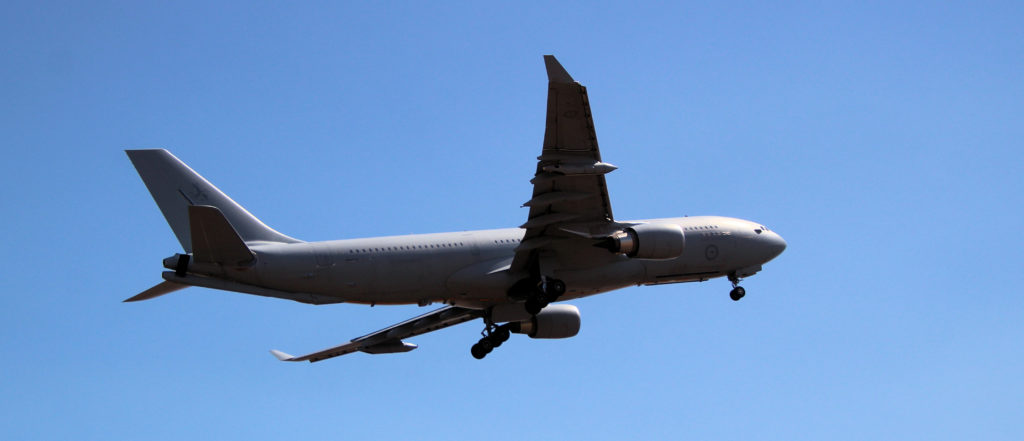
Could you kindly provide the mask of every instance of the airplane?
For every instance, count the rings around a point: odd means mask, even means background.
[[[548,80],[547,117],[542,149],[532,180],[533,194],[522,206],[530,209],[526,221],[517,228],[306,242],[284,235],[266,225],[165,149],[125,150],[184,250],[163,260],[163,281],[124,302],[150,299],[193,286],[285,299],[315,305],[345,303],[376,305],[445,304],[441,308],[323,350],[296,357],[274,349],[270,352],[279,360],[315,362],[356,352],[375,354],[408,352],[418,347],[405,339],[481,318],[483,324],[482,337],[470,349],[472,357],[482,359],[516,333],[539,339],[574,337],[580,331],[581,319],[578,307],[554,302],[576,299],[631,286],[704,281],[724,276],[731,284],[730,299],[739,300],[746,294],[739,281],[762,270],[762,265],[780,255],[787,245],[781,236],[759,223],[730,217],[701,216],[623,221],[614,219],[604,176],[617,168],[601,160],[586,87],[575,81],[552,55],[544,55]]]

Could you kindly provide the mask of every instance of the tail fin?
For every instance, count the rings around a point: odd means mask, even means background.
[[[264,241],[290,243],[302,242],[282,234],[267,226],[165,149],[150,149],[148,150],[126,150],[127,154],[186,252],[193,252],[190,224],[189,207],[199,205],[216,207],[220,211],[243,241]]]

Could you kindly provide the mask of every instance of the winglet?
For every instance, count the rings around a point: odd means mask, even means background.
[[[553,55],[544,55],[544,59],[548,77],[550,83],[564,83],[571,84],[575,82],[575,81]]]
[[[296,361],[294,356],[277,350],[270,350],[270,353],[275,356],[278,360],[283,361]]]

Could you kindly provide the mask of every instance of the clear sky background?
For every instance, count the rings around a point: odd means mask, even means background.
[[[476,2],[223,2],[13,2],[0,12],[0,130],[4,252],[0,256],[0,438],[13,440],[124,439],[720,439],[1021,439],[1024,435],[1024,320],[1022,215],[1024,114],[1024,6],[1019,2],[883,2],[748,3]],[[632,288],[573,302],[583,311],[583,331],[571,340],[539,341],[517,336],[481,362],[468,354],[482,326],[476,322],[411,339],[420,349],[400,356],[356,354],[317,364],[278,363],[267,349],[305,354],[426,311],[417,307],[316,306],[196,288],[134,305],[119,302],[160,281],[161,260],[181,249],[125,155],[125,148],[168,148],[268,224],[299,239],[318,240],[519,226],[543,132],[547,84],[541,55],[552,53],[588,89],[604,159],[621,167],[607,178],[615,214],[621,219],[708,214],[740,217],[764,223],[788,240],[786,252],[745,283],[747,298],[731,302],[728,281]]]

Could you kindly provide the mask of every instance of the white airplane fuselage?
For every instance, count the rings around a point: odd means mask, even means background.
[[[234,268],[192,266],[190,272],[284,292],[313,294],[320,300],[309,303],[417,304],[444,303],[478,309],[509,302],[507,289],[514,281],[506,270],[525,231],[520,228],[396,236],[286,244],[272,243],[251,246],[256,260],[248,267]],[[635,259],[597,247],[587,249],[589,265],[578,265],[580,269],[567,268],[552,261],[552,276],[564,280],[568,289],[561,299],[569,300],[630,286],[702,281],[740,271],[749,275],[759,270],[761,265],[781,253],[786,245],[779,236],[757,223],[728,217],[698,216],[634,221],[638,223],[677,224],[685,233],[685,250],[679,257],[665,260]],[[573,256],[579,261],[579,250]]]

